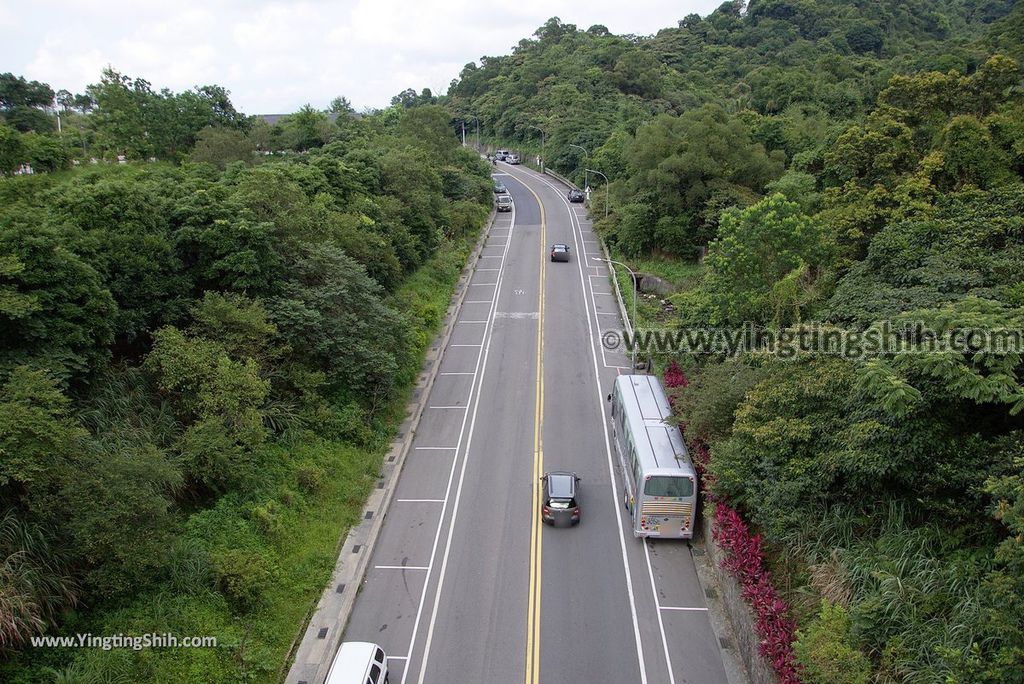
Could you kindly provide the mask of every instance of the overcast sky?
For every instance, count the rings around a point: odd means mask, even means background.
[[[408,87],[444,92],[465,64],[486,55],[508,54],[520,39],[530,37],[549,17],[556,16],[583,29],[600,23],[616,34],[653,34],[693,12],[705,15],[721,4],[721,0],[514,0],[508,2],[457,0],[317,0],[298,2],[251,0],[178,0],[174,3],[133,0],[0,0],[0,73],[9,72],[77,93],[98,80],[108,64],[123,74],[147,79],[156,90],[167,87],[176,93],[198,85],[216,84],[229,89],[235,108],[247,114],[291,113],[307,103],[324,110],[336,95],[347,96],[356,109],[388,106],[391,97]]]

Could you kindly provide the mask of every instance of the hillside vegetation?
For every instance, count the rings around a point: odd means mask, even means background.
[[[680,328],[738,328],[744,324],[793,336],[812,327],[846,333],[847,347],[803,353],[686,353],[675,355],[686,376],[673,372],[675,407],[712,499],[741,513],[763,540],[771,573],[796,622],[795,642],[777,665],[787,681],[822,682],[1024,682],[1024,388],[1021,350],[1000,351],[977,344],[942,351],[914,345],[912,337],[961,329],[1014,332],[1024,328],[1024,93],[1021,68],[1024,8],[1011,2],[833,2],[825,0],[726,2],[709,17],[689,16],[652,37],[615,36],[599,25],[584,31],[553,18],[509,54],[466,66],[445,101],[457,122],[478,116],[487,139],[544,153],[547,163],[581,183],[586,166],[610,177],[610,216],[596,225],[617,255],[663,275],[680,274],[681,291],[669,296],[672,311],[648,307],[645,323]],[[863,344],[870,334],[886,330],[913,351],[900,354]],[[591,195],[595,218],[604,216],[605,191]]]
[[[87,95],[69,103],[64,137],[45,129],[50,119],[35,107],[50,87],[4,75],[7,98],[0,132],[15,160],[30,160],[37,174],[0,178],[0,652],[0,680],[100,682],[277,681],[295,637],[333,569],[339,536],[358,519],[431,338],[443,319],[455,282],[493,200],[489,170],[476,154],[461,150],[440,107],[390,111],[357,119],[343,112],[336,122],[308,107],[275,128],[235,114],[224,91],[213,88],[175,95],[109,72]],[[31,637],[85,634],[216,636],[217,648],[116,650],[30,647]]]

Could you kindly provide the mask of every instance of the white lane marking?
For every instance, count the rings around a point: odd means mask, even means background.
[[[413,449],[420,450],[455,450],[458,448],[456,447],[429,446],[418,446]]]
[[[494,285],[497,283],[470,283],[470,286],[489,286]],[[468,302],[471,303],[481,303],[479,302]]]
[[[428,408],[433,409],[466,409],[466,406],[451,405],[449,406],[428,406]]]
[[[664,647],[664,653],[668,666],[669,680],[670,684],[675,684],[674,676],[671,659],[669,652],[660,603],[653,574],[649,551],[649,544],[644,539],[644,552],[646,560],[649,578],[651,583],[652,595],[655,603],[657,619],[661,637]]]
[[[598,381],[598,397],[602,414],[606,444],[608,450],[609,470],[612,480],[612,493],[618,520],[623,561],[630,590],[631,607],[634,610],[632,589],[622,529],[621,513],[618,504],[618,496],[607,430],[607,420],[604,415],[604,403],[601,395],[600,382],[597,367],[596,351],[594,351],[594,340],[589,307],[587,313],[588,328],[590,328],[591,346],[594,357],[595,376]],[[654,599],[665,659],[668,669],[669,684],[675,684],[674,674],[655,584],[647,543],[644,548],[652,594]],[[646,682],[639,633],[634,611],[634,627],[638,652],[640,658],[642,679]],[[579,238],[584,241],[584,249],[580,251],[577,239],[576,223],[573,221],[573,239],[582,258],[586,258],[586,241],[582,234],[582,226],[579,230]],[[584,280],[582,266],[580,265],[580,278],[585,290],[590,280]],[[556,189],[545,179],[538,179],[553,189]],[[594,292],[591,286],[591,294],[605,294]],[[596,312],[596,300],[594,300],[594,309]],[[563,202],[569,208],[568,204],[563,198]],[[582,264],[578,258],[577,264]],[[602,344],[602,356],[604,352]]]
[[[490,300],[470,300],[468,301],[464,301],[463,304],[477,304],[482,303],[491,304]]]
[[[708,611],[708,607],[683,607],[665,606],[661,606],[660,610],[664,611],[668,610],[675,611],[685,611],[704,612]]]
[[[374,568],[377,569],[387,569],[410,570],[426,571],[429,568],[425,566],[412,566],[390,565],[375,565]]]
[[[599,311],[595,313],[598,315],[614,316],[618,317],[619,316],[618,312],[603,312]]]
[[[408,656],[387,656],[385,657],[389,660],[408,660]]]
[[[472,412],[469,435],[463,455],[463,463],[455,493],[450,523],[430,620],[418,680],[419,684],[423,683],[444,578],[446,571],[450,547],[468,460],[469,448],[474,427],[489,353],[489,347],[494,327],[493,316],[497,306],[499,286],[503,278],[510,240],[507,239],[498,275],[492,295],[488,318],[492,321],[485,327],[484,336],[485,343],[480,348],[475,369],[479,375],[475,377],[471,387],[470,398],[476,397],[473,411],[464,412],[457,444],[461,446],[468,419]],[[414,622],[408,654],[414,653],[416,641],[423,609],[429,587],[438,545],[450,497],[453,480],[458,463],[458,449],[453,461],[445,494],[444,501],[433,543],[428,568]],[[515,208],[513,204],[510,226],[510,231],[515,228]],[[400,684],[405,684],[409,673],[409,667],[405,667]]]
[[[495,313],[495,318],[522,319],[530,319],[539,320],[539,312],[502,312],[500,311]]]
[[[489,258],[501,258],[501,255],[480,255],[479,257],[480,259]]]
[[[450,344],[447,346],[452,347],[479,347],[482,345],[478,344]]]
[[[494,268],[478,268],[474,270],[477,272],[493,271],[495,272],[499,270],[500,269]]]
[[[457,321],[456,324],[486,324],[487,322],[488,321],[474,320],[467,320],[465,321]]]
[[[444,499],[396,499],[397,502],[408,503],[444,503]]]
[[[438,374],[441,375],[475,375],[475,373],[471,372],[442,372]]]
[[[635,641],[640,671],[640,684],[646,684],[647,680],[646,667],[644,659],[633,587],[626,549],[621,512],[618,502],[618,494],[608,429],[608,421],[605,414],[604,397],[602,393],[593,325],[597,323],[596,317],[592,318],[586,296],[588,282],[584,278],[582,259],[586,258],[586,249],[580,251],[577,236],[576,224],[572,219],[574,243],[582,257],[576,260],[579,269],[581,285],[583,289],[594,374],[596,383],[598,407],[601,415],[613,501],[613,507],[616,513],[621,555],[625,574]],[[571,208],[559,190],[558,194],[567,209]],[[537,178],[543,183],[556,190],[558,189],[543,178]],[[596,301],[592,300],[594,312],[596,310]],[[580,238],[582,238],[582,228],[580,228]],[[671,679],[671,667],[669,663],[669,671]]]

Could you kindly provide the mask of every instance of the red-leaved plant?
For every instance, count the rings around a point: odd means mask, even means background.
[[[778,595],[765,565],[760,536],[752,534],[738,512],[720,499],[716,504],[713,536],[725,553],[721,563],[722,567],[734,575],[741,587],[742,596],[750,604],[755,616],[755,627],[760,638],[759,651],[773,667],[780,680],[780,684],[800,684],[800,679],[792,645],[795,638],[796,625],[789,617],[789,605]]]
[[[759,652],[772,666],[779,678],[781,684],[800,684],[801,680],[792,645],[795,639],[796,624],[789,618],[789,605],[778,596],[766,566],[760,536],[751,534],[749,528],[738,512],[710,491],[714,478],[706,471],[710,455],[708,446],[701,440],[694,439],[689,445],[689,450],[697,472],[706,501],[715,504],[716,518],[711,532],[725,554],[720,564],[735,577],[741,586],[741,594],[751,607],[755,616],[755,628],[760,639]],[[690,383],[674,360],[662,375],[667,388],[685,387]]]

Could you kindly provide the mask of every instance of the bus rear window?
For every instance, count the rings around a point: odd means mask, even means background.
[[[652,476],[646,482],[644,490],[645,495],[649,496],[670,497],[689,497],[693,495],[693,481],[687,477],[665,476]]]

